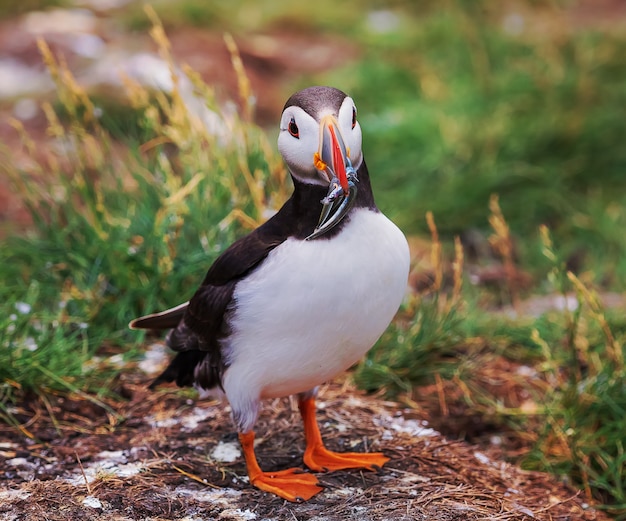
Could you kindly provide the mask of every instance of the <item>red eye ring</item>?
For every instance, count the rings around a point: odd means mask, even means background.
[[[288,128],[289,133],[294,137],[298,139],[299,139],[299,130],[294,117],[292,117],[289,123]]]
[[[354,129],[356,125],[357,119],[357,114],[356,109],[357,108],[353,107],[352,116],[352,129]]]

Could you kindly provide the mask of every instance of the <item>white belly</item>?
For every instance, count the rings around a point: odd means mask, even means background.
[[[223,346],[228,366],[224,376],[224,389],[231,402],[236,401],[283,396],[309,390],[350,367],[368,351],[384,331],[394,316],[405,294],[409,267],[408,245],[402,232],[383,214],[364,209],[356,209],[340,233],[329,240],[304,241],[289,239],[272,251],[259,268],[237,285],[234,294],[236,308],[229,321],[232,332]]]

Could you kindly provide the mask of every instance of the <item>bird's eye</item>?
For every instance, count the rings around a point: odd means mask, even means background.
[[[353,107],[352,116],[352,129],[354,129],[356,125],[357,119],[357,114],[356,109],[357,108]]]
[[[294,137],[299,139],[299,130],[294,118],[292,117],[289,123],[288,128],[289,133]]]

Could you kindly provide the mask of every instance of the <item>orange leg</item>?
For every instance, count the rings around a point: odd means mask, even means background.
[[[325,448],[315,416],[316,407],[314,398],[307,398],[300,401],[299,406],[303,421],[306,439],[306,448],[304,456],[304,463],[311,469],[315,471],[331,471],[355,468],[364,468],[370,470],[376,470],[390,460],[381,453],[338,453],[332,452]]]
[[[272,493],[290,501],[307,501],[316,494],[324,489],[319,485],[316,477],[301,470],[296,468],[287,469],[282,471],[274,472],[263,472],[258,463],[254,450],[254,431],[246,433],[240,433],[239,438],[244,454],[250,481],[254,486],[264,491]]]

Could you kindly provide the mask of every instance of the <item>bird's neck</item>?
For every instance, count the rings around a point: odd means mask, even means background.
[[[306,183],[292,175],[294,186],[294,191],[291,197],[274,217],[263,225],[264,233],[281,237],[286,234],[302,240],[310,235],[318,224],[322,207],[321,200],[327,196],[328,188],[321,185]],[[374,211],[378,211],[375,204],[371,188],[369,175],[364,161],[357,171],[358,180],[357,187],[357,194],[352,211],[356,208],[368,208]],[[349,219],[349,213],[344,220],[322,236],[325,238],[330,238],[337,234]]]
[[[359,207],[368,208],[375,211],[378,211],[374,198],[367,166],[364,159],[363,159],[357,171],[357,176],[358,180],[357,187],[358,191],[355,203],[355,207]]]
[[[322,206],[313,205],[311,201],[316,201],[320,202],[327,194],[329,188],[321,185],[305,183],[292,175],[294,186],[294,192],[292,196],[292,200],[294,207],[294,211],[303,218],[310,213],[318,218]],[[365,161],[363,160],[357,171],[357,196],[354,202],[354,208],[368,208],[373,210],[377,210],[374,199],[367,167]]]

